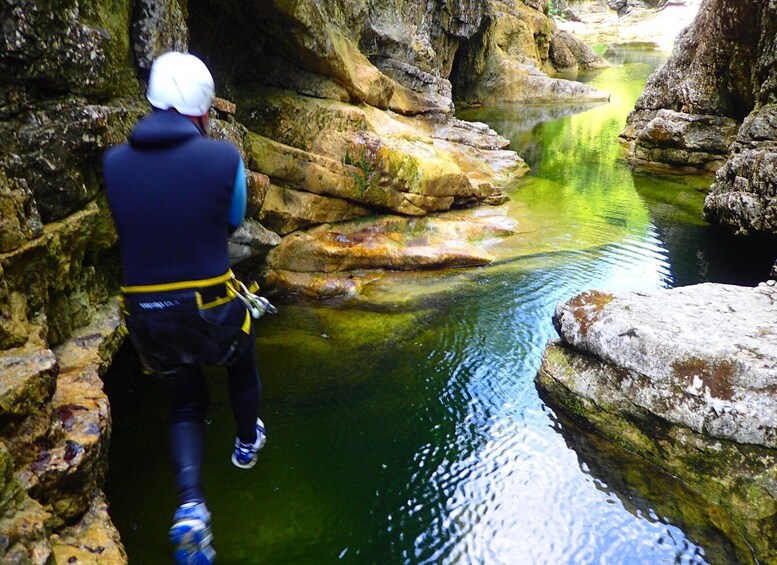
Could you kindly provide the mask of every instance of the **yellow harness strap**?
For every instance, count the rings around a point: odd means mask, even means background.
[[[229,269],[225,274],[207,279],[174,282],[149,285],[121,286],[121,292],[126,294],[141,293],[150,293],[202,288],[228,282],[234,279],[234,273]]]
[[[122,286],[120,291],[124,294],[151,293],[205,288],[219,284],[225,284],[227,295],[207,303],[203,302],[200,292],[195,292],[196,301],[198,308],[203,309],[213,308],[229,302],[237,297],[236,280],[232,271],[228,270],[225,274],[207,279],[174,282],[151,285]],[[250,331],[252,318],[247,308],[245,318],[241,329],[247,335]],[[127,314],[125,298],[120,297],[120,303],[123,313]],[[259,289],[255,282],[252,288],[256,285],[256,289]]]

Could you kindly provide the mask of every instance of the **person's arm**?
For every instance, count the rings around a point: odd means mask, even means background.
[[[232,198],[228,216],[229,234],[233,233],[243,221],[245,217],[247,194],[245,167],[241,157],[239,161],[232,193]]]

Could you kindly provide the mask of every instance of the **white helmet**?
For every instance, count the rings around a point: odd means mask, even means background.
[[[201,116],[207,113],[215,97],[215,87],[213,79],[206,65],[197,57],[188,53],[174,52],[168,52],[158,57],[152,64],[146,96],[151,105],[162,110],[173,108],[183,115],[190,116]]]

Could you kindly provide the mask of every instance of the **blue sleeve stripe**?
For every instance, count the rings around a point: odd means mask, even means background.
[[[231,228],[237,228],[243,221],[245,217],[247,193],[245,167],[241,158],[239,161],[232,193],[232,199],[228,217],[228,222]]]

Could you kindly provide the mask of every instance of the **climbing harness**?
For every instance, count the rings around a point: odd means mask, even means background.
[[[154,294],[189,290],[194,291],[197,307],[202,310],[206,310],[220,306],[238,298],[246,307],[252,319],[258,319],[267,313],[276,314],[278,310],[267,299],[256,294],[259,289],[258,283],[254,282],[248,287],[236,278],[233,272],[229,270],[223,275],[206,279],[146,285],[121,286],[121,292],[125,295]],[[160,309],[168,305],[174,305],[175,301],[162,300],[158,299],[148,302],[143,302],[144,309]],[[121,300],[123,306],[124,300],[122,295]],[[219,292],[214,295],[214,290]]]

